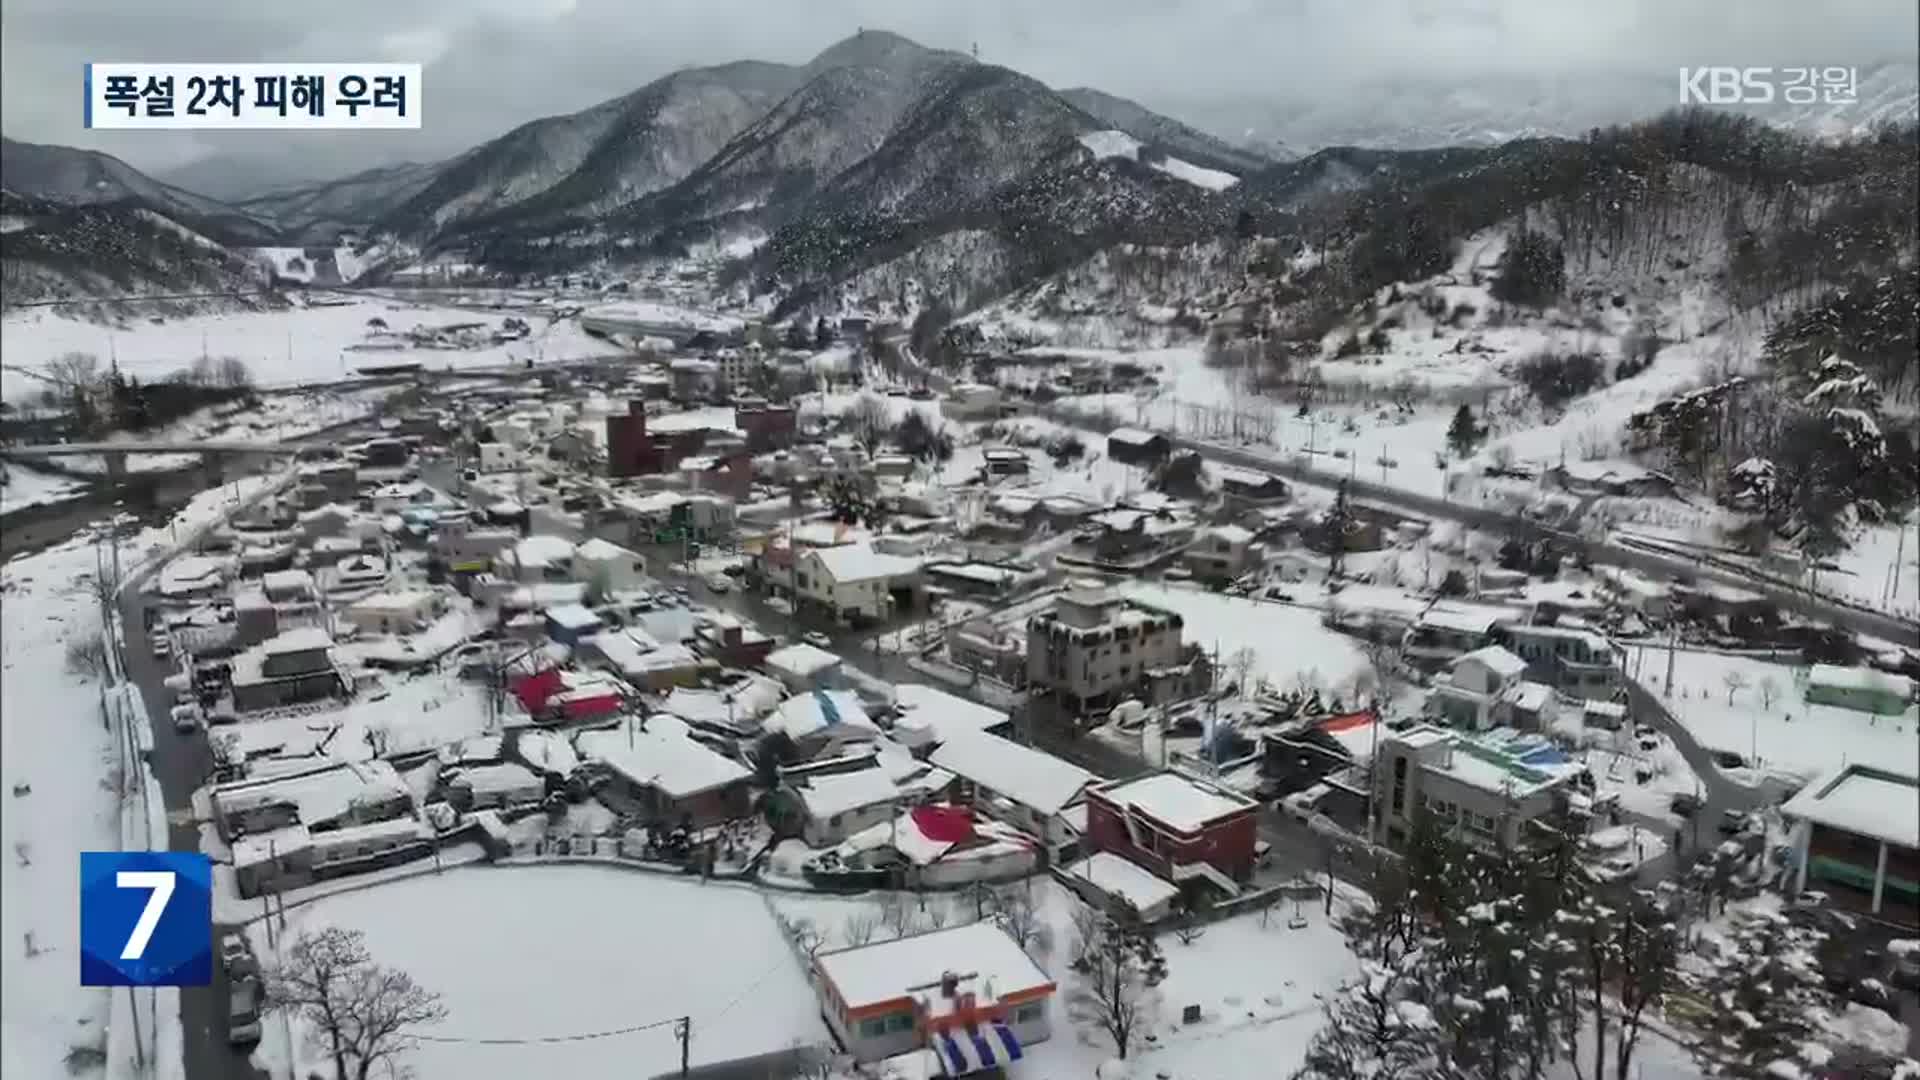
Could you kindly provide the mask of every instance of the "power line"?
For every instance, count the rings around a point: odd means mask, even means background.
[[[517,1038],[483,1038],[449,1037],[420,1034],[413,1034],[408,1037],[425,1042],[482,1045],[529,1045],[566,1043],[594,1040],[636,1033],[680,1023],[685,1017],[675,1017],[624,1028],[595,1032],[565,1035]]]

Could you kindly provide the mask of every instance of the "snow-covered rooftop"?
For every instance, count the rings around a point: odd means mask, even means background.
[[[815,690],[782,701],[763,727],[768,732],[783,732],[797,741],[835,728],[867,734],[878,734],[878,728],[868,716],[858,696],[850,691],[836,690]]]
[[[599,537],[591,537],[574,549],[574,556],[581,560],[599,562],[638,558],[637,553]]]
[[[1831,772],[1810,784],[1781,807],[1783,815],[1914,849],[1920,846],[1920,818],[1913,812],[1920,803],[1920,780],[1913,775],[1855,764]]]
[[[1004,713],[924,684],[905,683],[894,686],[896,708],[900,710],[892,730],[896,738],[916,746],[944,743],[968,734],[982,732],[1009,722],[1009,717]]]
[[[580,603],[555,605],[546,609],[546,616],[559,627],[569,630],[582,630],[599,626],[601,622],[600,617]]]
[[[770,670],[804,679],[836,666],[841,662],[841,658],[830,652],[805,643],[797,643],[772,651],[762,663]]]
[[[1194,833],[1227,816],[1254,809],[1256,804],[1245,797],[1199,783],[1187,777],[1168,771],[1103,786],[1095,789],[1094,796],[1119,806],[1132,808],[1159,822],[1184,832]]]
[[[1070,866],[1065,871],[1068,875],[1088,882],[1103,892],[1127,900],[1136,910],[1146,911],[1174,900],[1179,894],[1178,887],[1160,878],[1124,857],[1108,852],[1097,852],[1088,858]]]
[[[914,990],[936,983],[948,972],[971,972],[975,977],[962,986],[983,994],[990,984],[993,996],[1002,997],[1020,991],[1053,988],[1052,981],[1004,930],[989,922],[977,922],[856,948],[821,954],[815,958],[815,967],[850,1009],[909,999]]]
[[[1905,678],[1862,666],[1845,667],[1818,663],[1809,670],[1808,681],[1810,685],[1887,694],[1904,697],[1912,694],[1912,683]]]
[[[938,748],[930,759],[935,765],[1045,815],[1057,814],[1097,778],[1093,773],[1065,761],[992,734],[977,731],[951,739]]]
[[[849,584],[859,582],[889,579],[914,573],[923,565],[923,560],[916,557],[897,555],[876,551],[868,541],[817,549],[812,553],[825,573],[837,584]]]
[[[657,715],[647,719],[644,726],[635,718],[628,718],[624,730],[582,732],[576,746],[585,757],[602,762],[638,785],[652,787],[673,798],[683,798],[746,780],[751,775],[745,766],[710,749],[690,737],[684,724],[673,717]]]
[[[263,642],[260,647],[263,655],[275,655],[309,651],[331,647],[333,642],[327,632],[317,627],[299,627],[279,634]]]
[[[889,803],[901,796],[900,789],[885,769],[873,768],[845,773],[816,776],[794,789],[810,817],[823,821],[854,810]]]
[[[1453,662],[1456,666],[1471,661],[1481,663],[1498,676],[1505,678],[1517,677],[1525,672],[1526,664],[1524,660],[1504,647],[1497,645],[1490,645],[1465,654]]]
[[[1155,439],[1162,437],[1156,433],[1135,428],[1121,427],[1108,433],[1109,440],[1132,446],[1145,446]]]

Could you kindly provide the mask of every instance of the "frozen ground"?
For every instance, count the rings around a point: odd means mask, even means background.
[[[1800,679],[1805,670],[1760,659],[1681,649],[1674,653],[1673,693],[1662,697],[1666,707],[1707,748],[1736,753],[1758,767],[1808,778],[1850,762],[1890,762],[1912,764],[1920,750],[1920,711],[1911,708],[1902,716],[1878,716],[1837,707],[1806,704]],[[1624,664],[1653,694],[1664,695],[1667,650],[1659,646],[1629,646]]]
[[[8,482],[0,488],[0,516],[28,507],[56,501],[69,497],[85,487],[84,483],[70,478],[41,472],[16,464],[7,464]]]
[[[797,957],[784,943],[761,897],[747,888],[688,881],[617,868],[593,866],[465,867],[332,896],[288,912],[288,939],[305,929],[328,925],[361,930],[374,957],[442,995],[449,1016],[404,1061],[419,1076],[511,1080],[540,1076],[657,1076],[677,1070],[680,1051],[669,1021],[684,1014],[692,1017],[691,1063],[695,1066],[824,1042],[828,1037]],[[270,1022],[255,1061],[282,1076],[290,1056],[287,1032],[278,1022]],[[266,949],[264,927],[254,926],[256,947]],[[301,1045],[300,1061],[314,1057]]]
[[[430,369],[482,367],[573,359],[612,352],[614,347],[584,334],[575,319],[542,325],[538,319],[529,339],[472,349],[417,349],[353,351],[348,348],[368,342],[368,319],[381,318],[393,332],[479,322],[496,329],[506,313],[415,305],[385,298],[325,307],[199,315],[154,323],[137,320],[117,329],[43,311],[9,314],[0,324],[0,349],[7,357],[7,369],[0,377],[0,393],[10,400],[35,394],[46,384],[12,369],[42,370],[48,361],[73,351],[94,354],[104,368],[111,356],[123,372],[146,380],[159,379],[192,364],[199,356],[236,357],[248,364],[259,386],[279,386],[350,379],[358,367],[418,362]]]
[[[69,1054],[84,1063],[88,1051],[104,1050],[108,997],[104,990],[80,987],[77,978],[78,852],[118,849],[118,766],[102,712],[101,684],[67,669],[66,645],[99,634],[98,605],[89,587],[97,565],[93,537],[83,534],[65,545],[8,561],[0,572],[0,780],[6,807],[0,814],[0,938],[8,952],[0,973],[0,1076],[53,1077],[67,1074]],[[233,498],[232,487],[196,495],[174,520],[182,530],[207,522]],[[122,564],[129,570],[167,542],[168,529],[152,528],[122,542]],[[259,482],[251,479],[241,486],[243,494]]]
[[[212,440],[234,442],[265,443],[289,440],[318,430],[369,416],[384,399],[397,391],[391,386],[342,391],[311,391],[263,396],[257,408],[220,407],[200,410],[173,423],[143,432],[116,432],[106,438],[110,442],[173,442],[190,443]],[[164,471],[198,464],[199,454],[184,453],[128,456],[127,467],[130,471]],[[100,456],[75,456],[64,459],[65,465],[78,470],[104,473],[106,464]]]

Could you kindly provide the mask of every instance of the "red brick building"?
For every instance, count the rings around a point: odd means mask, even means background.
[[[1256,859],[1258,804],[1247,796],[1169,771],[1129,780],[1109,782],[1089,790],[1087,848],[1117,854],[1178,885],[1203,878],[1230,895],[1251,877]]]
[[[658,474],[676,469],[682,459],[701,453],[708,433],[702,429],[658,433],[649,431],[643,400],[630,400],[628,414],[624,416],[609,416],[606,421],[609,476],[617,477]]]
[[[748,451],[755,454],[791,448],[796,432],[796,414],[793,408],[761,405],[754,406],[736,405],[734,413],[736,427],[745,433]]]

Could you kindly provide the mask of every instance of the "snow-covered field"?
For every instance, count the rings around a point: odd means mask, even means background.
[[[1837,707],[1806,703],[1799,680],[1806,670],[1755,658],[1697,651],[1675,651],[1673,693],[1664,697],[1664,705],[1706,747],[1739,755],[1757,767],[1807,778],[1848,763],[1873,762],[1912,763],[1920,752],[1920,711],[1910,708],[1904,716],[1878,716]],[[1624,667],[1656,695],[1664,692],[1667,649],[1653,646],[1630,646]]]
[[[529,339],[471,349],[351,350],[368,340],[368,319],[380,318],[392,332],[479,322],[497,328],[505,313],[416,305],[385,298],[285,311],[220,313],[111,327],[41,311],[9,314],[0,324],[0,349],[7,357],[7,370],[0,377],[0,393],[11,400],[36,394],[46,384],[13,369],[43,370],[48,362],[71,351],[96,355],[103,368],[112,356],[122,371],[145,380],[159,379],[192,364],[199,356],[236,357],[247,363],[258,385],[273,386],[351,379],[358,367],[417,362],[431,369],[482,367],[575,359],[613,352],[615,347],[586,335],[574,319],[543,325],[537,320]]]
[[[257,409],[205,408],[170,424],[141,432],[116,432],[107,437],[108,442],[173,442],[190,443],[213,440],[233,442],[265,443],[289,440],[325,428],[370,416],[382,400],[396,392],[391,385],[344,391],[304,391],[262,397]],[[162,471],[191,466],[199,461],[197,453],[129,455],[126,466],[131,472]],[[104,458],[88,455],[65,458],[67,466],[81,471],[105,473]]]
[[[1122,586],[1126,597],[1176,612],[1186,621],[1186,639],[1212,652],[1217,646],[1221,666],[1229,668],[1235,654],[1247,649],[1253,654],[1247,678],[1267,681],[1278,693],[1293,690],[1305,683],[1345,696],[1350,694],[1357,680],[1372,685],[1372,665],[1353,639],[1323,626],[1317,611],[1284,604],[1230,596],[1194,587],[1138,582]]]
[[[6,619],[0,646],[0,780],[7,804],[0,814],[0,842],[6,853],[0,868],[0,935],[10,953],[0,969],[1,1075],[27,1077],[66,1076],[69,1054],[84,1064],[90,1051],[104,1051],[108,996],[105,990],[79,986],[76,974],[78,942],[78,852],[118,849],[118,764],[102,711],[101,684],[67,669],[67,645],[99,634],[98,603],[90,589],[97,563],[93,536],[81,535],[62,546],[12,560],[0,568],[0,607]],[[220,488],[193,498],[172,523],[184,531],[209,521],[234,498],[233,488]],[[169,529],[151,528],[121,542],[121,563],[129,570],[167,543]],[[243,498],[258,481],[250,480],[240,487]]]
[[[460,868],[328,897],[289,911],[285,941],[310,928],[333,926],[360,930],[378,963],[406,971],[422,986],[441,994],[449,1017],[405,1057],[417,1076],[477,1080],[667,1074],[679,1068],[679,1046],[669,1022],[684,1015],[692,1016],[691,1063],[695,1066],[825,1042],[828,1036],[797,956],[783,941],[762,898],[751,889],[665,877],[618,867],[545,865]],[[255,1061],[283,1076],[290,1056],[285,1027],[270,1020]],[[252,929],[256,946],[267,957],[264,926]],[[299,1061],[316,1060],[302,1041],[297,1047]]]
[[[28,507],[56,501],[69,497],[85,487],[82,482],[66,477],[41,472],[16,464],[7,465],[8,482],[0,488],[0,516]]]

